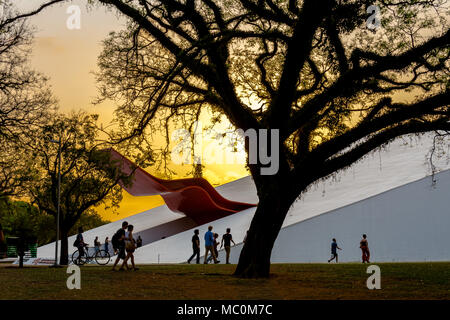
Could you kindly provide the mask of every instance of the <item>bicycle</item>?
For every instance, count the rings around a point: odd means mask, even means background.
[[[97,264],[101,265],[105,265],[109,263],[110,261],[110,253],[104,250],[96,250],[94,255],[89,255],[89,249],[90,248],[86,247],[84,249],[83,247],[84,254],[80,256],[79,251],[80,250],[76,250],[72,255],[72,262],[77,265],[83,265],[92,261],[95,260]]]

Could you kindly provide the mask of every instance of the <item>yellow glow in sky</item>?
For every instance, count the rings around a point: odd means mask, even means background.
[[[108,12],[105,8],[101,7],[86,9],[86,0],[74,0],[47,8],[39,14],[33,17],[29,21],[37,30],[34,41],[31,64],[33,68],[49,77],[54,95],[59,101],[60,111],[65,112],[82,109],[90,112],[99,114],[101,123],[105,126],[113,119],[114,102],[106,102],[95,106],[91,103],[97,95],[97,86],[93,72],[97,70],[97,58],[102,49],[101,41],[105,39],[109,32],[122,29],[126,22],[114,12]],[[96,209],[104,218],[113,221],[144,211],[163,204],[162,198],[158,196],[140,197],[134,197],[125,192],[117,214],[100,206]],[[247,169],[241,164],[205,164],[204,175],[213,185],[220,185],[248,175]],[[76,4],[81,10],[81,22],[80,29],[68,29],[67,21],[71,15],[66,9]],[[39,7],[45,0],[16,0],[15,4],[23,13]],[[179,178],[185,178],[184,174],[191,169],[190,165],[173,166],[179,174]],[[152,167],[146,169],[153,174],[158,175]]]

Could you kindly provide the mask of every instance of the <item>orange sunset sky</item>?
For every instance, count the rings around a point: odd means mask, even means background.
[[[106,38],[109,32],[124,28],[125,20],[113,11],[108,11],[103,7],[86,8],[87,0],[74,0],[47,8],[39,14],[29,19],[29,23],[36,28],[35,39],[32,50],[31,64],[33,68],[49,77],[53,92],[59,103],[59,107],[62,112],[68,112],[82,109],[86,111],[99,114],[101,123],[106,127],[113,118],[114,102],[110,101],[94,106],[92,102],[97,94],[97,87],[93,73],[97,68],[97,58],[102,49],[101,41]],[[112,221],[147,210],[164,203],[161,197],[157,196],[149,197],[133,197],[124,191],[124,198],[115,214],[109,210],[105,211],[101,205],[97,210],[105,218]],[[204,175],[213,185],[219,185],[247,175],[248,174],[243,164],[226,165],[212,164],[205,164]],[[81,10],[81,28],[72,30],[67,27],[67,20],[70,15],[66,10],[72,5],[78,5]],[[46,1],[40,0],[17,0],[13,2],[21,12],[27,12],[37,8]],[[185,176],[180,173],[191,168],[186,166],[179,168],[180,178]],[[153,174],[152,168],[147,168]]]

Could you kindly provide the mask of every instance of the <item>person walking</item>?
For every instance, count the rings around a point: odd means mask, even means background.
[[[367,236],[368,235],[364,234],[362,236],[363,238],[360,242],[360,247],[362,251],[362,263],[366,263],[364,262],[370,263],[370,253],[368,245]]]
[[[191,261],[196,255],[196,263],[199,264],[200,262],[200,242],[198,234],[199,234],[199,230],[197,228],[195,231],[194,229],[194,234],[192,238],[192,242],[193,254],[187,261],[189,265]]]
[[[134,271],[140,270],[135,266],[134,259],[134,252],[136,248],[136,242],[134,238],[133,237],[133,233],[132,233],[134,228],[133,225],[128,225],[128,229],[125,233],[124,242],[125,240],[125,247],[127,254],[127,255],[120,269],[118,270],[123,271],[125,266],[128,270],[129,269],[127,263],[128,260],[131,260],[132,267]]]
[[[125,231],[128,227],[128,222],[124,221],[122,224],[122,228],[118,230],[117,231],[113,236],[111,241],[113,246],[114,254],[117,254],[117,257],[112,269],[112,271],[113,271],[117,270],[115,268],[118,263],[120,259],[124,260],[126,259],[125,248]]]
[[[205,241],[205,249],[204,264],[207,264],[208,253],[211,252],[213,256],[214,262],[215,264],[220,263],[220,261],[216,259],[216,257],[214,251],[214,237],[212,231],[213,227],[209,225],[208,230],[207,232],[206,232],[204,237]]]
[[[213,238],[214,240],[213,245],[214,249],[214,253],[217,259],[219,254],[218,252],[218,248],[217,250],[219,244],[218,240],[217,240],[219,236],[219,234],[215,233],[214,234]],[[211,254],[208,259],[208,264],[213,258],[212,254]]]
[[[331,258],[327,261],[330,262],[335,259],[336,259],[336,263],[338,263],[338,258],[337,249],[342,250],[337,244],[336,239],[334,238],[332,239],[331,248]]]
[[[226,256],[226,264],[230,264],[229,259],[230,256],[231,242],[235,245],[235,242],[233,241],[230,228],[227,228],[226,231],[226,235],[225,233],[222,237],[221,246],[220,248],[222,248],[222,246],[225,246]]]
[[[98,237],[97,235],[94,241],[95,253],[99,252],[100,250],[101,243],[98,241]]]
[[[109,253],[109,237],[106,237],[105,240],[104,246],[104,250]]]

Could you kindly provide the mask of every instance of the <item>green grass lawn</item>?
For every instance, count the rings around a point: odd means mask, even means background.
[[[30,267],[22,269],[0,266],[0,280],[1,286],[0,299],[221,299],[450,299],[450,263],[381,263],[377,264],[381,269],[381,290],[369,290],[366,286],[366,280],[370,275],[366,273],[367,265],[352,263],[344,264],[274,264],[271,269],[272,276],[268,279],[241,279],[231,276],[235,266],[231,265],[155,265],[140,266],[140,271],[111,272],[110,267],[86,266],[81,268],[81,290],[68,290],[66,286],[67,275],[65,268],[55,269],[44,267]]]

